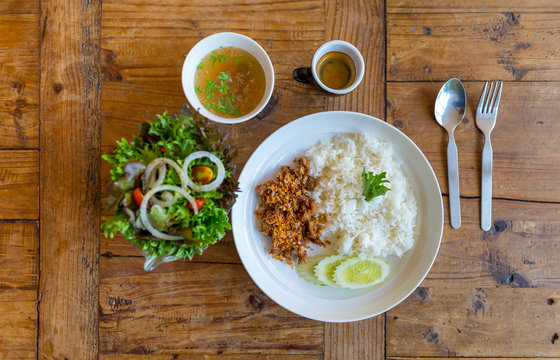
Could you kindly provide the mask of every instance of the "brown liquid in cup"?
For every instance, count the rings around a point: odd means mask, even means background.
[[[353,61],[347,54],[340,52],[329,52],[321,57],[316,66],[318,76],[320,81],[329,88],[337,90],[342,90],[352,85],[355,79],[355,67]]]

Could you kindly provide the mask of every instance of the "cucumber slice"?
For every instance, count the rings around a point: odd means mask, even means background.
[[[340,287],[335,281],[333,277],[335,271],[339,265],[348,259],[348,257],[344,255],[333,255],[323,259],[319,262],[315,268],[315,275],[319,281],[326,285]]]
[[[309,282],[318,285],[325,285],[320,281],[318,280],[314,273],[314,269],[319,262],[325,257],[323,256],[317,256],[312,258],[308,258],[306,262],[297,264],[295,267],[297,272],[300,277]]]
[[[336,284],[340,287],[355,289],[367,287],[375,285],[383,281],[389,273],[389,266],[387,262],[378,258],[367,258],[363,259],[359,258],[351,258],[341,263],[334,272],[333,279]]]

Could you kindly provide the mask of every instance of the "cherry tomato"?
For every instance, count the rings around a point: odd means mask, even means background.
[[[211,182],[213,178],[213,170],[209,167],[201,165],[198,165],[191,168],[191,178],[193,182],[204,185],[205,184],[207,184]]]
[[[203,198],[197,198],[199,199],[195,199],[195,203],[197,207],[198,212],[199,211],[201,210],[203,206],[204,200]],[[193,211],[195,211],[194,210],[190,202],[188,204],[188,208]]]
[[[135,188],[135,189],[133,192],[133,198],[136,204],[140,207],[144,197],[144,194],[143,194],[141,189],[139,188]]]

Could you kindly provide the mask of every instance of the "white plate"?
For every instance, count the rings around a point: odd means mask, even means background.
[[[233,208],[232,225],[236,247],[245,268],[253,280],[265,294],[281,306],[299,315],[312,319],[331,322],[343,322],[361,320],[385,312],[405,299],[421,282],[429,271],[438,252],[443,230],[443,203],[437,179],[429,163],[418,147],[402,132],[385,122],[367,115],[358,113],[337,111],[312,114],[289,123],[270,135],[255,151],[246,164],[239,178],[240,194]],[[254,214],[258,201],[255,187],[266,180],[275,178],[281,165],[291,165],[294,158],[301,155],[319,141],[342,133],[365,133],[391,142],[396,157],[402,161],[404,169],[408,174],[417,195],[419,233],[414,247],[400,259],[391,261],[391,272],[388,279],[379,286],[367,289],[354,290],[315,285],[305,281],[289,265],[274,259],[267,252],[272,247],[270,238],[258,232],[258,220]]]

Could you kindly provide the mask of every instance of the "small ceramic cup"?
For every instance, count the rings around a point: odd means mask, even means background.
[[[303,83],[315,84],[325,91],[330,93],[339,95],[349,93],[359,85],[363,78],[365,70],[365,64],[362,56],[358,49],[353,45],[347,42],[339,40],[334,40],[323,44],[314,53],[310,67],[304,67],[295,69],[293,75],[296,80]],[[318,74],[318,64],[323,56],[332,52],[336,52],[345,54],[349,56],[353,63],[355,73],[354,80],[348,85],[341,89],[332,88],[326,85],[320,78]]]
[[[187,99],[193,109],[206,118],[216,122],[230,124],[243,122],[256,116],[267,104],[272,94],[274,86],[274,70],[270,59],[265,51],[257,42],[246,36],[236,33],[228,32],[212,34],[198,42],[189,52],[184,62],[182,70],[182,86]],[[201,103],[196,93],[194,82],[196,70],[202,59],[207,55],[220,47],[234,47],[239,48],[248,52],[256,58],[262,67],[265,74],[266,82],[264,94],[260,102],[253,111],[247,114],[239,117],[231,118],[222,117],[215,114],[206,109]]]

